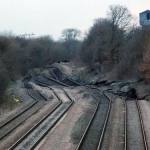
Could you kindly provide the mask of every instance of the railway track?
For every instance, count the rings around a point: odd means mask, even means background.
[[[33,93],[31,93],[27,88],[26,92],[34,101],[32,102],[24,108],[21,109],[23,110],[18,111],[18,112],[7,119],[0,124],[0,140],[4,139],[4,138],[12,132],[27,119],[33,115],[35,113],[45,104],[44,101],[40,101],[36,99],[33,95]]]
[[[105,133],[103,137],[100,145],[97,149],[98,150],[123,150],[124,148],[124,116],[124,102],[121,97],[116,96],[113,94],[109,93],[109,95],[107,95],[112,101],[112,107],[111,105],[110,115],[107,124],[106,129],[104,133]]]
[[[51,70],[52,77],[48,76],[44,76],[47,78],[51,80],[52,78],[52,80],[57,82],[58,80],[58,83],[67,85],[68,86],[81,86],[81,84],[75,81],[70,78],[65,74],[60,71],[57,67],[52,67],[52,68],[57,70],[58,71],[60,75],[64,76],[64,79],[61,78],[60,80],[60,76],[59,78],[57,74],[56,76],[56,73],[52,71]]]
[[[111,107],[111,103],[112,103],[110,99],[106,95],[104,91],[103,93],[104,95],[108,101],[108,102],[107,106],[104,107],[108,108],[101,111],[102,107],[103,107],[100,100],[98,104],[97,103],[96,109],[89,123],[86,128],[84,133],[77,147],[76,146],[76,150],[89,150],[93,149],[91,150],[98,149],[96,150],[100,149],[102,141],[105,131],[107,124],[107,123],[109,116]],[[102,118],[101,122],[99,118],[99,117],[102,113],[102,111],[104,111],[104,118]],[[95,137],[93,137],[94,138],[96,139],[92,140],[92,135],[94,131]],[[95,129],[97,128],[98,128],[96,132]]]
[[[143,138],[144,142],[144,149],[147,150],[148,150],[148,146],[146,136],[144,125],[141,111],[139,103],[137,99],[136,98],[136,103],[139,114],[140,121],[142,133]]]
[[[9,123],[14,119],[18,117],[19,115],[23,113],[29,109],[31,108],[29,107],[33,107],[38,101],[33,101],[27,104],[22,108],[22,106],[19,110],[19,112],[18,110],[15,114],[8,116],[8,118],[0,122],[0,129]]]
[[[0,140],[1,140],[5,137],[15,129],[24,121],[30,116],[33,115],[31,114],[35,112],[32,111],[31,113],[31,109],[34,107],[37,107],[38,103],[38,101],[35,101],[33,102],[28,106],[24,109],[23,109],[15,114],[16,115],[11,116],[8,120],[5,120],[2,124],[1,122],[0,129]],[[26,117],[24,117],[24,114],[27,114],[29,112],[28,116]]]
[[[47,87],[52,91],[59,101],[51,111],[47,114],[27,132],[14,144],[8,149],[11,150],[19,150],[34,149],[41,141],[46,135],[61,119],[67,112],[71,107],[73,105],[74,101],[63,88],[60,88],[68,99],[68,101],[64,101],[62,100],[60,95],[49,84],[45,82],[44,83],[38,80],[36,80],[37,83],[42,86]],[[106,130],[112,107],[112,101],[110,97],[105,93],[111,89],[106,89],[108,90],[104,90],[101,94],[105,97],[105,101],[102,102],[100,99],[97,104],[94,112],[91,119],[88,124],[76,148],[76,150],[98,150],[105,149],[105,147],[102,148],[103,144],[104,137]],[[130,147],[131,142],[128,141],[131,140],[135,140],[131,138],[129,138],[129,135],[128,130],[129,126],[133,126],[131,121],[134,117],[133,109],[129,109],[128,101],[124,100],[124,111],[125,111],[122,115],[122,117],[124,113],[124,136],[122,139],[124,138],[124,146],[121,147],[121,149],[128,150],[148,150],[148,148],[145,131],[143,123],[143,121],[139,104],[138,100],[134,101],[133,102],[136,109],[139,121],[138,120],[139,125],[135,126],[138,127],[133,130],[135,131],[133,134],[139,129],[141,133],[140,136],[141,136],[139,141],[143,143],[138,143],[141,147],[137,149],[136,146]],[[13,129],[8,130],[8,134],[1,134],[1,129],[6,128],[5,131],[10,128],[9,127],[9,125],[7,128],[7,124],[12,123],[13,119],[16,123],[15,119],[22,118],[26,119],[25,118],[24,116],[29,117],[25,112],[31,109],[28,106],[26,109],[22,110],[22,112],[17,114],[12,118],[4,123],[0,124],[0,140],[2,139],[11,132],[18,126],[21,124],[21,123],[13,127]],[[44,101],[48,101],[47,100],[41,93],[36,93],[35,91],[29,90],[27,91],[28,95],[37,101],[35,101],[29,105],[32,108],[38,104],[40,103],[38,99],[44,99]],[[70,86],[70,83],[65,81],[63,82],[49,77],[45,77],[49,80],[50,80],[58,85],[64,86],[66,87]],[[90,89],[96,89],[99,93],[99,89],[95,87],[85,86]],[[69,80],[73,83],[75,81]],[[76,85],[81,85],[77,83]],[[131,115],[130,117],[128,116]]]
[[[60,81],[50,77],[46,76],[44,76],[45,78],[51,81],[57,83],[55,84],[61,85],[66,87],[70,86]],[[38,79],[38,81],[39,81],[39,80]]]
[[[30,103],[26,105],[24,105],[26,106],[15,113],[16,114],[11,115],[6,119],[0,122],[0,140],[2,140],[12,132],[18,127],[26,120],[30,117],[46,104],[45,102],[49,100],[39,92],[37,91],[35,91],[31,89],[26,89],[26,94],[30,96],[34,101],[33,101]],[[62,103],[60,100],[57,104],[56,102],[56,107]],[[57,97],[56,93],[55,94]],[[55,107],[54,108],[55,110]]]
[[[101,148],[101,147],[103,140],[106,129],[106,128],[108,121],[111,109],[112,104],[112,100],[107,96],[105,95],[109,101],[109,106],[107,114],[104,125],[101,135],[97,149],[98,150],[102,149]],[[110,89],[106,90],[107,91]],[[105,92],[105,91],[104,90],[104,92]]]
[[[45,116],[32,128],[24,135],[13,145],[9,148],[9,150],[18,149],[18,150],[23,149],[31,149],[35,148],[44,137],[57,123],[66,113],[72,105],[73,103],[73,101],[67,93],[67,92],[63,90],[64,94],[68,97],[69,101],[67,102],[62,102],[62,100],[60,100],[60,102],[50,113]],[[55,94],[56,94],[57,98],[60,99],[58,95],[57,95],[54,89],[52,89],[54,93]]]
[[[145,131],[143,121],[139,104],[138,100],[134,100],[132,101],[127,101],[125,102],[126,106],[126,137],[125,146],[125,150],[148,150],[148,146]],[[133,119],[134,117],[134,121]]]
[[[0,129],[0,140],[1,140],[9,134],[20,125],[27,119],[40,109],[43,105],[43,104],[42,102],[38,102],[33,105],[29,107],[27,108],[29,109],[27,109],[21,113],[20,113],[16,116],[14,117],[10,120],[4,124],[3,125]]]
[[[92,132],[95,132],[96,124],[98,123],[96,118],[98,118],[98,116],[101,116],[99,112],[100,108],[100,102],[97,104],[96,109],[82,137],[76,149],[77,150],[93,150],[95,149],[100,150],[101,148],[102,143],[108,120],[111,108],[111,103],[112,103],[110,99],[103,93],[107,98],[109,101],[109,105],[107,111],[105,109],[105,115],[102,116],[106,116],[105,118],[101,119],[101,121],[99,125],[99,129],[97,133],[97,136],[93,141],[92,136]],[[124,118],[124,150],[131,149],[129,148],[128,147],[128,130],[127,132],[128,124],[128,117],[126,101],[125,101],[124,105],[125,109]],[[140,108],[137,100],[136,102],[136,106],[138,111],[140,122],[142,134],[141,133],[143,140],[143,150],[148,150],[147,144],[144,127],[142,118]],[[56,80],[57,83],[60,83],[62,85],[64,84],[60,81],[58,81]],[[88,86],[87,86],[87,88],[92,88]],[[70,85],[66,85],[66,83],[65,86],[69,86]],[[47,86],[45,83],[44,86]],[[51,79],[54,81],[55,81],[55,80]],[[91,145],[90,143],[91,141]],[[133,150],[132,148],[131,150]],[[141,148],[140,150],[142,150]]]
[[[123,98],[124,100],[125,113],[124,114],[124,147],[123,149],[126,150],[148,150],[148,146],[147,142],[146,135],[143,122],[141,111],[139,103],[137,99],[136,100],[128,101],[127,98]],[[129,131],[128,127],[132,129]],[[116,92],[115,95],[117,95]],[[112,91],[111,93],[113,93]],[[136,135],[137,134],[139,135]]]

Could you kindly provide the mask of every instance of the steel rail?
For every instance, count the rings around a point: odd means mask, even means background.
[[[124,100],[124,107],[125,105],[124,112],[124,150],[127,150],[127,108],[126,103],[127,97],[125,97]],[[113,94],[116,94],[114,93],[113,92],[111,89],[109,89],[105,91],[108,91]],[[100,150],[101,146],[100,147],[96,150]]]
[[[17,144],[18,146],[29,134],[33,131],[45,120],[62,104],[62,101],[58,98],[60,97],[56,96],[57,97],[59,101],[55,106],[56,107],[52,107],[54,108],[46,115],[37,123],[26,133],[19,139],[18,140],[18,141],[11,146],[8,150],[13,150],[16,146],[17,148]],[[54,94],[56,94],[55,91]]]
[[[148,146],[146,136],[146,134],[143,121],[141,110],[138,100],[136,98],[136,103],[139,115],[141,127],[143,139],[144,145],[145,150],[148,150]]]
[[[83,144],[89,129],[92,124],[93,121],[95,117],[98,110],[99,104],[100,106],[100,101],[99,101],[96,107],[95,111],[92,116],[92,117],[85,130],[81,138],[79,143],[78,144],[76,148],[76,150],[80,150],[80,149]],[[106,127],[105,127],[107,123],[109,116],[111,108],[111,100],[105,95],[105,91],[103,91],[103,95],[108,99],[109,99],[109,104],[108,109],[106,114],[106,118],[105,119],[104,124],[101,135],[100,136],[100,140],[98,141],[102,141],[102,138],[104,134],[105,130]],[[94,89],[95,89],[99,91],[99,89],[94,87]],[[99,142],[98,147],[99,147],[101,142]],[[89,86],[88,88],[90,88]]]
[[[70,81],[78,86],[82,86],[82,84],[78,83],[80,82],[74,81],[74,80],[67,77],[66,79]]]
[[[148,146],[146,136],[146,134],[143,121],[141,111],[140,106],[137,99],[136,100],[136,104],[139,115],[140,122],[141,126],[142,136],[143,136],[144,148],[146,150],[148,150]],[[124,150],[127,150],[127,107],[126,102],[127,98],[126,96],[124,102],[125,100],[125,105],[124,103],[125,107],[125,110],[124,119],[125,117],[124,122],[124,135],[125,133],[124,142]],[[114,94],[118,95],[115,93],[114,93]]]
[[[58,99],[59,99],[60,103],[55,106],[55,108],[53,108],[53,110],[45,116],[33,127],[24,135],[13,145],[8,149],[11,150],[12,150],[20,144],[29,134],[33,131],[45,120],[59,107],[62,103],[61,99],[59,97],[56,92],[55,92],[53,88],[49,87],[47,88],[50,88]],[[49,131],[50,130],[55,126],[62,116],[64,116],[64,115],[72,105],[74,102],[70,96],[69,96],[65,90],[63,90],[66,95],[70,100],[70,102],[67,108],[67,109],[64,110],[64,111],[58,119],[57,117],[57,119],[51,127],[43,134],[41,138],[36,141],[36,142],[32,147],[32,149],[34,149],[44,137]],[[39,83],[42,85],[43,85],[41,82]],[[46,86],[45,83],[44,86]]]
[[[80,83],[69,78],[68,78],[66,74],[61,71],[60,70],[60,69],[56,67],[51,67],[54,68],[55,68],[59,70],[64,76],[65,78],[66,76],[66,79],[79,86],[82,86],[82,84],[80,84]],[[60,82],[64,84],[62,81],[58,81]],[[54,80],[56,80],[55,78]],[[56,75],[55,76],[56,78]],[[68,85],[67,84],[67,86],[68,86]]]
[[[15,119],[21,115],[25,112],[29,110],[31,108],[36,104],[38,103],[38,101],[34,101],[26,105],[30,105],[26,107],[28,108],[22,109],[20,113],[16,113],[14,116],[10,117],[11,118],[5,121],[2,122],[4,123],[0,123],[0,129],[7,125],[8,124]],[[28,90],[25,90],[26,93],[34,100],[37,100],[34,98],[30,95],[29,95]]]
[[[124,150],[127,150],[127,105],[126,104],[127,96],[124,100],[125,111],[124,116]]]
[[[36,91],[40,96],[40,98],[41,96],[43,100],[44,99],[46,101],[48,101],[48,97],[47,99],[43,94],[38,91]],[[29,92],[27,92],[30,97],[36,101],[37,101],[37,98],[34,97],[36,96],[34,96],[30,93],[28,89],[26,90]],[[32,90],[33,90],[33,89],[32,88]]]
[[[25,110],[15,116],[9,120],[1,126],[0,130],[4,130],[2,129],[4,128],[8,125],[12,123],[14,122],[12,121],[16,121],[14,120],[20,117],[26,112],[35,106],[38,102],[33,103],[30,107],[29,107]],[[9,129],[3,133],[4,134],[0,136],[0,140],[2,140],[4,138],[14,130],[21,124],[23,124],[21,123],[25,121],[24,120],[20,122],[11,129],[12,130]]]
[[[68,87],[68,85],[53,78],[52,78],[45,76],[44,77],[59,84],[63,86]]]
[[[105,120],[104,124],[100,138],[99,143],[97,149],[98,150],[100,150],[102,145],[103,140],[106,129],[107,124],[109,119],[111,108],[112,104],[112,100],[105,94],[105,92],[111,90],[109,89],[105,91],[103,91],[104,96],[109,100],[109,106]]]
[[[89,122],[83,134],[77,147],[76,146],[76,150],[79,150],[83,143],[86,137],[88,131],[93,121],[98,110],[99,104],[100,106],[100,101],[99,101],[96,106],[96,108],[92,116],[92,117]]]
[[[42,137],[38,140],[37,141],[32,147],[31,149],[34,149],[40,142],[47,134],[58,122],[66,113],[71,107],[73,104],[73,102],[70,98],[71,101],[68,106],[66,110],[65,108],[65,110],[61,115],[49,129],[44,133]]]
[[[17,113],[12,117],[6,121],[4,123],[0,124],[0,130],[2,128],[14,120],[25,112],[29,110],[31,108],[37,103],[39,102],[37,101],[35,101],[33,102],[27,105],[29,105],[27,108],[23,110],[19,113]]]
[[[13,121],[16,121],[14,120],[20,117],[25,113],[32,109],[33,107],[39,103],[39,101],[37,101],[34,97],[29,94],[28,90],[26,90],[26,92],[34,101],[25,109],[24,109],[19,113],[17,113],[12,117],[2,124],[0,126],[0,130],[4,130],[2,129],[4,128],[11,123],[13,123]],[[13,128],[9,129],[5,132],[4,131],[3,135],[0,136],[0,140],[1,140],[9,134],[14,130],[21,124],[22,124],[22,122],[26,121],[23,119],[22,121],[17,124],[18,125],[13,126]]]
[[[46,118],[58,108],[61,104],[62,103],[59,103],[49,112],[50,113],[45,116],[35,125],[26,133],[14,144],[7,150],[12,150],[20,144],[26,137],[40,125]]]

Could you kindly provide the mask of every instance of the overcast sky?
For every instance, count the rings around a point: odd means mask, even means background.
[[[142,10],[150,9],[150,0],[0,0],[0,32],[5,31],[11,31],[16,34],[33,33],[37,35],[52,35],[56,40],[60,35],[62,30],[66,28],[77,28],[84,32],[88,30],[93,23],[94,19],[101,17],[105,17],[108,9],[109,5],[115,4],[119,4],[127,6],[134,16],[138,16],[139,12],[144,11]]]

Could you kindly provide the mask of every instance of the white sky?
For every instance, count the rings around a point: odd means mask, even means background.
[[[150,0],[0,0],[0,32],[5,31],[11,31],[16,34],[33,33],[37,35],[52,35],[56,39],[61,36],[61,31],[66,28],[77,28],[84,32],[88,30],[93,23],[94,19],[101,17],[105,17],[108,9],[109,5],[115,4],[119,4],[127,6],[134,16],[138,16],[139,12],[144,11],[142,10],[150,9]]]

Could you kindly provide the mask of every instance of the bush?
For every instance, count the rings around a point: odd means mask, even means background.
[[[14,81],[23,76],[30,70],[34,68],[39,68],[52,63],[64,60],[70,60],[71,58],[70,54],[66,48],[65,41],[60,42],[60,41],[54,42],[51,37],[47,36],[37,38],[29,39],[18,37],[13,36],[9,37],[1,36],[0,39],[0,68],[1,66],[0,73],[0,95],[2,96],[4,93],[10,81]],[[78,47],[78,43],[74,43],[74,47]],[[71,52],[71,47],[70,50]]]
[[[90,30],[89,34],[88,35],[84,40],[81,52],[81,59],[85,62],[91,64],[97,62],[98,62],[101,64],[102,64],[106,61],[110,61],[112,63],[118,63],[119,55],[119,51],[121,46],[122,46],[124,38],[124,34],[123,31],[116,26],[114,27],[115,33],[112,29],[112,22],[106,19],[98,19]]]
[[[1,103],[3,99],[3,97],[5,93],[5,91],[10,81],[8,74],[8,72],[5,68],[2,62],[0,62],[0,69],[1,67],[0,72],[0,98],[1,96],[0,103]]]

